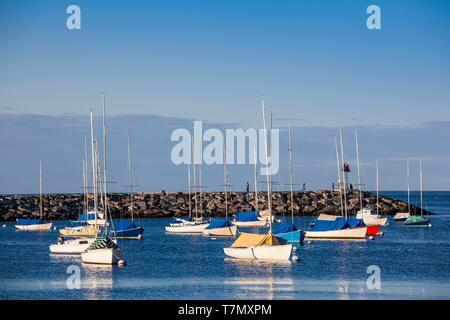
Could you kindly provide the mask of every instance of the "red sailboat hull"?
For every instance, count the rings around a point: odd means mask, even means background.
[[[374,236],[378,235],[380,230],[380,226],[378,225],[374,225],[376,226],[367,226],[366,235],[367,236]]]

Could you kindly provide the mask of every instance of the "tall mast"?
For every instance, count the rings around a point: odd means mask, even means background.
[[[40,202],[39,206],[40,212],[40,218],[42,221],[43,213],[43,208],[42,191],[43,187],[42,186],[42,169],[41,160],[39,161],[40,183]]]
[[[292,146],[291,127],[291,123],[289,123],[289,147],[288,149],[289,153],[289,157],[290,177],[290,186],[291,206],[291,216],[292,224],[294,224],[294,209],[293,205],[294,205],[293,186],[293,177],[292,158],[292,153],[293,151]]]
[[[188,165],[188,195],[189,201],[188,199],[189,207],[189,217],[193,218],[192,217],[192,213],[191,196],[191,175],[190,162]]]
[[[194,182],[193,180],[194,189],[195,207],[195,215],[197,219],[198,217],[198,204],[197,193],[196,176],[196,167],[195,154],[193,157],[193,174]],[[195,139],[193,139],[193,150],[195,150]]]
[[[88,202],[86,191],[86,182],[85,178],[86,174],[85,163],[85,157],[82,157],[82,176],[83,184],[82,182],[83,188],[83,199],[84,197],[83,206],[83,211],[86,211],[87,205],[87,200]]]
[[[92,165],[93,187],[94,206],[95,220],[95,224],[97,227],[97,213],[98,209],[97,188],[97,171],[96,156],[95,147],[94,132],[93,117],[93,113],[91,108],[90,113],[90,118],[91,140],[91,145]]]
[[[407,159],[407,194],[408,210],[409,215],[410,213],[410,172],[409,163],[409,159]]]
[[[423,180],[422,163],[422,159],[419,160],[420,168],[420,211],[421,217],[423,214]]]
[[[104,209],[105,219],[107,219],[108,212],[107,195],[107,176],[106,171],[107,173],[106,154],[106,130],[105,109],[105,96],[106,95],[102,94],[103,114],[103,144],[103,183],[104,203]]]
[[[346,174],[344,171],[344,149],[343,145],[342,128],[340,128],[340,141],[341,155],[342,169],[344,180],[343,186],[344,194],[344,200],[345,218],[347,218],[347,185],[347,181]]]
[[[85,171],[84,176],[85,195],[86,197],[86,206],[85,210],[87,214],[87,212],[89,208],[89,193],[88,174],[88,160],[87,141],[87,137],[85,134],[84,145],[84,167]]]
[[[355,130],[355,137],[356,147],[357,165],[358,184],[359,192],[359,199],[360,207],[361,211],[363,209],[362,194],[362,189],[360,173],[360,163],[359,150],[358,139],[357,130]]]
[[[263,117],[263,128],[265,135],[265,149],[266,167],[268,196],[268,200],[269,220],[269,233],[272,234],[272,208],[271,189],[271,181],[270,176],[271,172],[269,173],[268,149],[268,133],[269,129],[266,128],[265,106],[264,98],[265,97],[261,96],[261,101]]]
[[[133,179],[131,163],[131,150],[130,137],[130,133],[128,130],[128,137],[127,135],[128,141],[128,170],[130,186],[130,199],[131,217],[132,221],[134,221],[134,217],[133,212],[134,214],[133,201]]]
[[[258,159],[257,156],[256,147],[255,145],[254,152],[254,157],[255,161],[254,166],[254,185],[255,191],[254,189],[255,197],[255,210],[257,213],[259,209],[258,206],[258,190],[257,173],[257,163]]]
[[[200,195],[199,193],[200,207],[200,215],[201,219],[203,215],[203,210],[202,193],[202,161],[201,161],[199,165],[200,168],[199,173],[199,189]]]
[[[337,182],[339,190],[340,200],[340,206],[341,216],[344,216],[343,197],[342,193],[341,180],[341,167],[339,161],[339,153],[338,148],[337,139],[336,136],[334,140],[335,144],[336,156],[337,172],[337,176],[338,180]]]
[[[379,162],[377,157],[376,162],[376,198],[377,196],[376,202],[377,212],[377,216],[379,216]]]
[[[226,157],[226,144],[224,144],[224,158],[223,156],[224,162],[224,183],[225,201],[225,206],[226,220],[228,220],[228,180],[227,164]]]

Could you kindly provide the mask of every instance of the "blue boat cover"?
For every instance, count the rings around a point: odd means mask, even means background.
[[[344,218],[339,217],[334,220],[317,220],[312,228],[312,231],[321,231],[340,230],[345,229],[350,227],[346,219]]]
[[[258,216],[256,212],[238,212],[236,216],[236,221],[245,222],[252,221],[256,221],[258,220]]]
[[[91,213],[87,214],[79,214],[77,220],[77,221],[82,222],[89,220],[95,220],[95,213]]]
[[[297,231],[297,229],[294,224],[288,223],[282,223],[272,232],[275,234],[280,234],[290,232]]]
[[[129,220],[119,220],[117,224],[115,225],[115,229],[118,231],[126,230],[136,228],[136,227],[133,221]]]
[[[20,225],[28,225],[43,224],[44,222],[42,220],[38,219],[17,219],[17,224]]]
[[[350,228],[361,227],[367,226],[363,223],[365,222],[361,219],[353,218],[348,218],[347,221],[350,226]]]
[[[207,229],[215,229],[219,228],[230,227],[233,225],[229,220],[225,219],[212,219],[210,223],[206,228]]]

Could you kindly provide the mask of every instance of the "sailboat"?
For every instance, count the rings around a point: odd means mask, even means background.
[[[99,224],[95,223],[99,220],[98,197],[97,193],[99,177],[97,172],[99,167],[98,164],[98,156],[96,140],[95,141],[94,137],[93,113],[90,109],[90,120],[91,142],[92,177],[93,189],[93,200],[94,204],[93,209],[89,209],[89,193],[86,192],[85,214],[80,214],[76,222],[77,226],[73,227],[67,227],[60,229],[60,234],[64,237],[96,237],[99,232],[101,225],[106,225],[101,220]],[[85,155],[83,164],[84,170],[83,185],[84,183],[84,190],[88,190],[87,167],[87,149],[86,138],[85,141]]]
[[[193,157],[193,167],[194,185],[195,211],[195,215],[194,219],[186,218],[178,218],[176,223],[171,223],[170,225],[165,227],[166,232],[170,233],[189,234],[203,234],[203,230],[207,227],[209,223],[207,221],[203,220],[203,216],[199,216],[198,207],[197,189],[196,180],[197,175],[196,172],[196,164],[195,157]],[[189,206],[191,209],[190,182],[190,171],[188,171],[189,191]],[[192,150],[195,150],[193,144]],[[200,179],[201,177],[201,171],[200,173]],[[201,194],[201,188],[200,191]],[[201,203],[201,197],[200,200]]]
[[[237,232],[237,226],[229,221],[228,216],[228,187],[230,186],[229,181],[226,158],[226,147],[224,153],[224,185],[225,207],[225,219],[220,219],[216,218],[211,220],[210,224],[203,230],[203,234],[211,236],[235,236]]]
[[[82,262],[92,264],[102,264],[111,265],[116,264],[123,259],[123,253],[121,248],[117,244],[116,238],[114,236],[114,231],[110,232],[108,223],[103,230],[103,234],[97,236],[95,240],[81,255]],[[103,173],[103,200],[105,219],[110,218],[112,230],[114,228],[111,215],[109,215],[107,191],[107,174],[106,151],[106,133],[105,104],[105,95],[103,95]]]
[[[388,221],[387,217],[380,217],[377,211],[372,208],[363,208],[362,192],[362,188],[360,170],[360,165],[359,148],[357,131],[355,129],[356,157],[357,155],[357,169],[359,198],[360,210],[357,212],[356,217],[358,219],[362,219],[365,225],[369,227],[378,226],[384,226],[388,225]],[[377,193],[378,191],[378,166],[377,168]],[[372,235],[374,234],[369,234]]]
[[[294,207],[293,184],[293,180],[292,157],[292,145],[291,128],[291,124],[289,124],[289,156],[290,178],[290,191],[291,223],[284,222],[278,226],[274,233],[277,237],[282,238],[286,240],[290,243],[294,243],[299,244],[303,243],[304,237],[305,236],[304,232],[298,229],[297,228],[294,223]]]
[[[311,231],[305,231],[306,238],[311,239],[336,240],[345,240],[356,239],[361,240],[365,239],[367,232],[367,227],[361,219],[352,218],[348,218],[348,214],[346,191],[347,179],[346,177],[344,157],[343,152],[342,129],[340,131],[341,165],[339,162],[339,153],[337,143],[337,139],[335,138],[336,159],[338,178],[338,186],[340,194],[341,208],[341,217],[336,217],[325,215],[325,219],[317,219],[312,227]],[[343,189],[341,186],[341,169],[344,176]]]
[[[142,239],[144,231],[144,228],[141,226],[137,226],[134,221],[134,217],[133,190],[134,185],[133,184],[133,178],[131,162],[131,156],[130,135],[128,131],[128,169],[130,186],[130,202],[131,220],[120,220],[116,226],[115,225],[115,230],[113,234],[116,238],[137,239]]]
[[[39,198],[40,196],[39,205],[40,219],[17,219],[17,223],[14,227],[19,230],[30,231],[40,231],[47,230],[51,229],[52,225],[52,222],[47,222],[42,220],[43,218],[43,213],[42,184],[42,164],[40,160],[39,164],[40,182],[40,187]]]
[[[89,246],[95,239],[87,237],[72,239],[67,239],[61,235],[58,239],[58,243],[49,245],[50,253],[56,254],[60,254],[73,255],[80,254],[88,248]],[[83,157],[83,181],[84,199],[84,203],[83,210],[86,211],[89,205],[88,200],[87,180],[86,171],[86,156],[87,152],[85,146],[85,157]],[[93,233],[92,236],[96,236],[96,233]]]
[[[398,222],[403,222],[408,218],[411,216],[410,207],[410,174],[409,163],[409,159],[407,159],[407,201],[408,211],[406,212],[400,212],[396,213],[393,219]]]
[[[407,226],[416,227],[432,227],[431,222],[429,218],[423,216],[423,176],[422,163],[422,159],[420,159],[420,215],[412,215],[407,218],[404,222],[403,224]]]
[[[265,136],[265,150],[268,192],[268,209],[270,214],[269,225],[269,232],[266,234],[259,234],[241,233],[239,237],[235,240],[231,246],[224,248],[225,255],[233,258],[255,260],[290,260],[292,256],[292,244],[287,244],[284,239],[276,237],[272,232],[272,208],[271,173],[268,164],[268,135],[271,128],[267,131],[266,126],[264,99],[262,96],[262,104],[263,120]]]

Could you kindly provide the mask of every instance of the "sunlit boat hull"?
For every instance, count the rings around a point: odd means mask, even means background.
[[[395,215],[393,218],[394,221],[401,222],[405,221],[406,219],[410,217],[410,214],[406,212],[407,213],[403,212],[400,212],[396,214]]]
[[[339,230],[317,231],[305,231],[305,237],[309,239],[341,240],[364,239],[366,235],[367,231],[367,227],[357,227],[359,228],[345,229]]]
[[[60,234],[67,237],[96,237],[98,233],[99,229],[94,226],[82,226],[84,227],[80,227],[68,228],[60,229]]]
[[[94,264],[110,265],[117,264],[121,259],[123,261],[122,250],[118,248],[103,248],[99,249],[94,249],[81,253],[81,258],[83,263]]]
[[[19,230],[26,231],[39,231],[50,230],[52,226],[52,224],[51,222],[49,223],[36,224],[24,225],[15,225],[15,228]]]
[[[90,238],[86,238],[88,239],[83,239],[67,240],[62,243],[54,244],[49,246],[50,250],[51,253],[56,254],[78,255],[85,251],[94,241],[96,239]]]
[[[235,236],[237,232],[237,226],[232,226],[224,227],[220,228],[208,229],[203,229],[203,233],[204,235],[213,236]]]
[[[224,253],[229,257],[237,259],[256,260],[271,260],[286,261],[291,259],[292,253],[292,244],[288,244],[284,245],[267,245],[257,246],[245,248],[234,248],[232,247],[224,248]]]
[[[198,233],[202,234],[204,229],[209,225],[208,223],[204,223],[202,224],[197,224],[191,225],[185,224],[166,226],[165,228],[166,232],[171,233]]]
[[[252,221],[233,221],[233,222],[237,227],[246,228],[259,228],[266,227],[268,223],[268,220],[266,219],[262,220]]]

